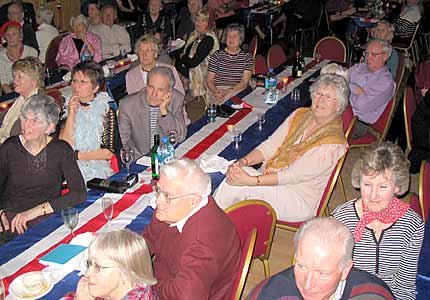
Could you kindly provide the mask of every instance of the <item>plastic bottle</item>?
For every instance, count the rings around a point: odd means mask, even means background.
[[[157,150],[157,153],[160,166],[169,163],[173,161],[175,157],[175,150],[173,146],[169,141],[168,137],[164,136],[162,139],[160,144]]]
[[[83,48],[81,52],[81,62],[89,61],[92,60],[92,56],[91,53],[88,48],[86,44],[84,42]]]

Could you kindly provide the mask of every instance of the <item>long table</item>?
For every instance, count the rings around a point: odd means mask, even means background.
[[[229,100],[238,103],[245,102],[252,105],[252,109],[239,110],[228,119],[217,118],[215,122],[211,123],[204,117],[189,126],[186,140],[177,147],[176,156],[197,159],[203,154],[216,154],[228,160],[236,159],[246,154],[262,141],[272,134],[291,112],[298,107],[310,104],[307,93],[311,76],[317,76],[319,70],[327,61],[317,64],[308,60],[308,65],[312,67],[299,79],[290,82],[285,92],[280,91],[280,100],[273,107],[264,103],[263,89],[259,88],[253,91],[248,89]],[[131,170],[139,174],[139,183],[124,194],[108,194],[94,190],[89,190],[87,200],[77,207],[80,213],[78,226],[75,231],[77,235],[87,232],[99,232],[105,230],[107,222],[102,213],[101,200],[103,196],[108,196],[114,199],[114,215],[111,223],[113,228],[127,228],[136,232],[141,232],[150,221],[152,216],[153,208],[149,206],[154,199],[150,183],[151,175],[146,166],[134,163]],[[69,243],[72,237],[68,229],[64,226],[59,213],[54,213],[37,225],[29,229],[22,235],[0,248],[0,276],[3,280],[7,288],[14,278],[26,272],[45,270],[46,267],[39,262],[40,258],[61,243]],[[70,291],[74,291],[79,277],[79,271],[63,270],[57,273],[53,289],[43,299],[57,300]],[[243,138],[238,151],[233,148],[231,135],[227,129],[227,125],[233,125],[243,132]],[[291,101],[289,94],[294,87],[299,87],[302,91],[302,101]],[[224,178],[223,173],[211,173],[213,191],[217,188]],[[255,122],[258,113],[266,113],[266,122],[263,126],[263,131],[258,131]],[[282,78],[290,76],[291,68],[281,68],[277,77]],[[113,179],[123,176],[124,171],[114,175]]]

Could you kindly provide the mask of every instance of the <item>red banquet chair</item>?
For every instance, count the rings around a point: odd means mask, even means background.
[[[423,161],[421,165],[420,173],[419,178],[419,199],[422,215],[425,224],[428,221],[430,208],[430,163],[427,161]]]
[[[313,58],[316,59],[318,54],[321,60],[327,59],[328,60],[344,63],[346,62],[346,48],[344,44],[341,40],[336,37],[330,36],[322,38],[318,41],[314,48]]]
[[[253,258],[259,258],[263,263],[265,276],[266,278],[270,276],[268,259],[269,257],[276,225],[277,218],[276,213],[270,204],[261,200],[243,200],[225,209],[226,212],[235,225],[240,236],[243,236],[253,228],[257,228],[258,232],[258,235],[254,251]]]
[[[405,125],[406,139],[407,147],[407,151],[410,151],[412,148],[412,117],[416,109],[416,105],[417,105],[414,92],[412,88],[413,87],[407,87],[403,98],[403,106]]]
[[[242,246],[240,261],[239,270],[234,280],[234,284],[231,297],[231,300],[240,300],[245,284],[249,269],[252,257],[257,236],[257,229],[253,227],[245,236],[240,236],[241,240],[241,248]]]
[[[256,55],[254,63],[254,74],[262,74],[266,75],[268,73],[268,69],[266,59],[261,55]]]
[[[57,53],[58,55],[59,46],[62,40],[68,33],[63,33],[53,38],[49,44],[45,55],[45,68],[50,71],[55,70],[58,66],[56,61]]]
[[[270,48],[267,55],[267,61],[268,67],[274,69],[279,66],[285,63],[286,61],[286,57],[285,53],[283,49],[280,45],[276,44],[275,44],[270,47]]]

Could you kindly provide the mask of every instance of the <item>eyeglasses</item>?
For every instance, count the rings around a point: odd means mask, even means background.
[[[157,200],[162,194],[162,196],[166,203],[170,205],[171,204],[173,200],[175,200],[189,196],[194,195],[195,195],[195,193],[191,193],[179,196],[171,197],[167,192],[161,191],[161,190],[158,186],[154,186],[153,189],[156,193]]]
[[[35,118],[33,118],[31,119],[24,116],[20,116],[20,120],[24,122],[28,122],[28,124],[32,126],[36,126],[44,124],[44,122]]]
[[[102,269],[114,268],[118,268],[114,266],[101,266],[95,262],[95,261],[91,259],[87,259],[85,262],[85,266],[88,271],[92,266],[95,272],[95,273],[99,273]]]
[[[366,50],[365,55],[367,57],[374,57],[374,58],[380,55],[385,54],[385,52],[376,53],[372,52],[367,52]]]
[[[314,92],[313,94],[314,98],[315,96],[331,100],[335,101],[337,98],[332,96],[328,94],[326,94],[319,92]]]

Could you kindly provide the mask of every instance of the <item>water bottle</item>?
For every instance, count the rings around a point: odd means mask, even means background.
[[[277,79],[273,72],[273,68],[270,68],[265,80],[265,103],[268,104],[272,104],[276,103],[277,99],[277,96],[278,92],[276,87],[277,85]]]
[[[175,156],[175,150],[173,146],[169,141],[169,138],[165,135],[162,139],[157,151],[158,157],[159,162],[160,166],[169,163],[173,161]]]
[[[86,44],[84,42],[83,48],[81,52],[81,62],[89,61],[92,60],[92,56],[91,53],[88,48]]]
[[[269,70],[265,78],[264,84],[265,90],[265,94],[269,93],[270,91],[270,81],[271,75],[273,71],[272,67],[271,69],[270,67]]]

